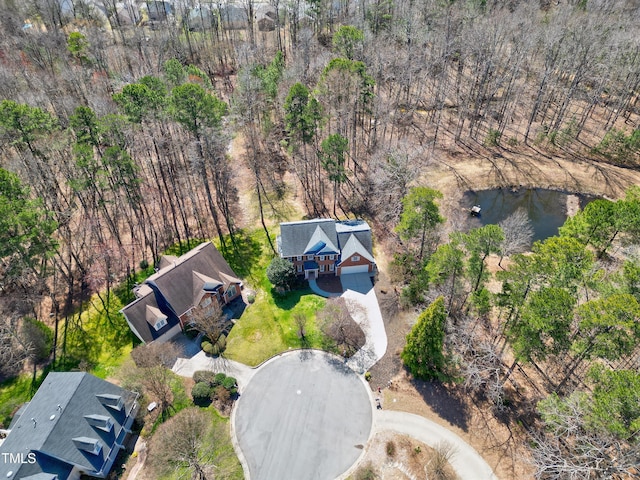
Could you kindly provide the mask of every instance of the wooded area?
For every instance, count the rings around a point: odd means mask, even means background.
[[[551,397],[540,406],[545,422],[564,432],[559,412],[568,415],[586,402],[577,398],[587,387],[595,406],[612,388],[597,385],[619,384],[618,371],[638,370],[637,337],[638,261],[614,264],[607,254],[613,243],[637,241],[638,193],[631,190],[624,202],[596,202],[564,227],[562,238],[536,245],[532,255],[513,256],[528,247],[526,220],[514,218],[497,228],[457,234],[442,242],[435,227],[444,220],[432,206],[440,193],[425,187],[423,193],[409,188],[428,183],[430,168],[439,162],[454,170],[457,155],[481,155],[492,160],[506,151],[522,156],[553,156],[638,169],[640,160],[640,8],[634,0],[572,0],[565,2],[510,0],[362,0],[358,1],[296,0],[198,2],[219,15],[209,22],[194,22],[195,1],[172,2],[169,15],[151,15],[147,2],[119,4],[113,0],[0,0],[0,313],[0,378],[16,374],[25,360],[42,358],[42,328],[22,328],[24,318],[33,317],[59,329],[83,332],[73,313],[94,293],[113,325],[124,323],[110,301],[117,284],[135,281],[133,274],[154,264],[169,245],[187,249],[200,239],[216,237],[223,251],[237,249],[245,220],[238,201],[240,190],[251,190],[267,240],[270,218],[281,218],[280,200],[300,201],[309,216],[366,217],[378,236],[396,242],[407,282],[402,301],[421,304],[443,295],[444,309],[462,333],[445,341],[462,352],[466,384],[502,405],[503,387],[519,363],[533,365],[568,355],[548,377],[548,390],[567,396]],[[504,291],[494,299],[484,287],[488,255],[512,256],[503,275]],[[488,344],[468,342],[477,322],[485,322],[496,299],[502,327]],[[530,432],[537,432],[541,466],[563,457],[575,438],[552,444],[532,422]],[[611,433],[630,456],[638,455],[637,423]],[[597,373],[587,361],[597,357],[616,362],[612,371]],[[599,336],[608,330],[622,318],[627,322],[614,341]],[[582,411],[576,413],[586,433],[596,421]],[[516,357],[510,369],[501,364],[508,343]],[[241,12],[234,24],[220,14],[222,6]],[[244,147],[241,153],[229,154],[233,137]],[[540,478],[570,474],[542,468]],[[258,21],[258,11],[269,11],[270,22]],[[620,447],[610,442],[596,459]],[[421,214],[405,215],[413,207]]]

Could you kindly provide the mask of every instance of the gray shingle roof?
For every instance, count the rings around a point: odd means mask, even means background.
[[[30,452],[36,452],[37,462],[17,465],[0,461],[0,479],[16,480],[44,473],[59,475],[60,479],[66,479],[73,465],[89,473],[102,470],[131,409],[136,399],[135,394],[84,372],[53,372],[48,374],[41,386],[18,420],[14,424],[9,434],[0,447],[0,452],[26,455]],[[102,443],[102,448],[98,454],[91,454],[78,449],[73,439],[84,438],[97,440]],[[113,426],[108,432],[91,425],[84,416],[93,415],[112,418]],[[124,408],[119,411],[104,405],[96,395],[105,394],[121,397],[124,402]],[[51,475],[33,477],[39,479],[49,479]]]
[[[163,268],[146,280],[146,285],[157,288],[157,292],[140,289],[138,293],[147,292],[138,299],[128,305],[121,310],[134,330],[143,342],[150,342],[160,337],[180,322],[177,317],[182,315],[194,306],[194,300],[201,298],[200,291],[212,287],[218,283],[227,287],[232,283],[240,283],[235,274],[222,256],[211,242],[205,242],[175,260],[173,259]],[[167,325],[157,331],[146,321],[146,306],[158,308],[167,316]],[[158,301],[158,295],[162,296],[175,312],[175,317],[162,304],[162,298]]]
[[[342,250],[341,261],[343,261],[351,257],[352,255],[357,254],[365,258],[371,262],[375,262],[373,257],[366,249],[359,240],[355,234],[350,234],[347,241]]]
[[[291,257],[304,255],[312,237],[316,234],[316,229],[319,228],[333,246],[338,247],[338,240],[336,232],[336,222],[331,219],[317,219],[313,220],[294,222],[284,222],[280,224],[281,232],[279,242],[282,257]]]
[[[331,219],[317,219],[305,221],[280,223],[281,233],[278,239],[278,247],[282,257],[292,257],[309,254],[341,254],[345,258],[345,251],[340,252],[348,245],[352,249],[357,244],[353,242],[349,243],[351,237],[357,239],[358,248],[363,256],[373,261],[372,241],[371,230],[368,224],[362,220],[350,220],[338,222]]]

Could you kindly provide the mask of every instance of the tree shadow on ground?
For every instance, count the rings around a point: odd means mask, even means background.
[[[307,295],[314,294],[308,287],[292,290],[285,293],[280,293],[273,288],[271,290],[271,294],[275,304],[279,308],[285,310],[290,310],[296,306],[299,302],[302,296]]]
[[[464,431],[468,431],[470,417],[470,413],[465,401],[460,397],[460,393],[454,389],[450,388],[438,381],[426,381],[413,378],[410,381],[416,390],[436,414],[451,424],[460,428]]]
[[[229,238],[226,239],[227,243],[227,248],[221,251],[223,256],[235,274],[241,278],[247,278],[251,276],[252,270],[258,262],[262,253],[262,247],[260,243],[245,232],[241,230],[234,234],[235,245],[232,244]]]

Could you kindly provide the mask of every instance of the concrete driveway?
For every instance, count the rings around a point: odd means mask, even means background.
[[[237,439],[252,479],[257,480],[332,480],[350,468],[362,454],[372,429],[372,403],[369,391],[363,380],[335,356],[316,351],[298,351],[274,358],[258,369],[238,401],[232,419]]]
[[[342,297],[346,300],[348,308],[353,318],[363,330],[366,336],[366,344],[354,356],[349,359],[348,364],[355,372],[363,373],[384,356],[387,348],[387,336],[377,298],[369,274],[360,273],[358,274],[345,274],[340,277],[344,290]]]

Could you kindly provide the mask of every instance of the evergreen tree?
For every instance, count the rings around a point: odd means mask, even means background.
[[[426,240],[428,232],[445,220],[440,214],[438,206],[435,202],[436,199],[442,198],[442,194],[438,191],[425,187],[414,187],[402,201],[403,209],[397,229],[403,239],[408,241],[419,237],[419,259],[423,258]]]
[[[438,379],[443,380],[447,378],[445,373],[446,359],[443,349],[444,345],[446,314],[443,297],[438,297],[419,317],[416,323],[407,337],[407,342],[401,354],[401,358],[409,370],[415,377],[423,379]]]

